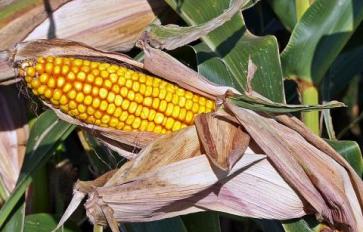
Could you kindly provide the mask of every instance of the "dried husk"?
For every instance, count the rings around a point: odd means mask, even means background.
[[[149,63],[142,64],[122,54],[102,51],[83,44],[71,41],[54,39],[55,40],[37,40],[19,43],[13,50],[9,51],[9,61],[18,69],[24,61],[32,62],[39,56],[54,56],[75,57],[101,61],[105,61],[141,71],[147,72],[149,71],[155,75],[162,74],[149,67]],[[114,129],[106,128],[84,123],[63,113],[49,104],[44,103],[49,107],[55,111],[59,118],[87,129],[104,141],[106,145],[115,150],[129,159],[133,158],[138,150],[143,148],[152,141],[161,136],[160,135],[148,132],[127,132]],[[231,87],[217,86],[209,82],[194,71],[181,64],[178,60],[173,60],[172,63],[169,63],[166,70],[170,70],[170,74],[161,77],[180,86],[212,99],[217,100],[228,92],[239,93]],[[163,64],[166,65],[165,61],[171,57],[166,56]],[[186,76],[189,76],[188,81],[184,81]],[[159,66],[159,63],[154,64]]]
[[[21,41],[28,41],[36,39],[47,39],[56,38],[69,39],[89,44],[94,47],[111,51],[127,51],[131,49],[144,29],[149,24],[155,19],[157,14],[165,10],[166,4],[161,0],[105,0],[101,1],[93,0],[78,0],[74,1],[64,0],[50,0],[48,1],[36,0],[23,1],[20,5],[17,0],[13,4],[17,4],[17,8],[11,8],[12,5],[0,7],[0,15],[3,11],[8,16],[0,20],[0,50],[8,49],[14,46]],[[0,80],[12,78],[15,75],[12,69],[0,60]]]
[[[290,124],[290,126],[297,125],[302,129],[295,131],[296,126],[291,128],[280,123],[273,118],[264,116],[249,110],[237,107],[227,102],[226,107],[233,112],[237,119],[268,157],[271,162],[290,185],[294,189],[300,193],[304,198],[315,210],[318,217],[322,217],[325,221],[334,225],[338,225],[346,231],[363,231],[362,202],[361,195],[363,191],[363,184],[359,177],[349,165],[341,159],[337,153],[333,152],[336,155],[327,154],[323,147],[329,147],[322,139],[318,139],[314,136],[317,142],[314,142],[304,139],[314,134],[301,123]],[[286,115],[277,117],[284,118],[286,122],[290,121]],[[334,149],[329,148],[329,153]],[[298,121],[296,118],[291,120]]]
[[[262,218],[273,218],[282,220],[291,218],[300,217],[306,214],[304,202],[300,198],[281,177],[260,152],[261,151],[239,125],[227,118],[211,113],[197,116],[204,119],[196,120],[196,126],[191,126],[178,132],[166,135],[156,140],[143,149],[137,157],[124,165],[118,170],[106,181],[98,181],[98,185],[92,182],[78,182],[75,188],[76,196],[88,194],[89,198],[86,203],[87,214],[93,223],[103,225],[109,224],[113,230],[117,232],[117,222],[131,222],[156,220],[183,214],[208,210],[221,211],[237,215]],[[203,150],[211,150],[209,146],[218,151],[218,155],[226,159],[222,162],[214,156],[204,155]],[[207,143],[199,142],[198,137],[208,137],[213,130],[213,138],[218,138]],[[235,141],[232,146],[226,146],[225,141]],[[81,197],[79,201],[71,204],[70,209],[81,202]],[[223,169],[219,167],[227,163],[228,169]],[[216,131],[224,131],[216,136]],[[70,211],[67,210],[66,216],[70,216]],[[106,182],[100,187],[99,182]],[[203,129],[197,131],[198,127]],[[62,222],[66,221],[64,216]]]
[[[0,175],[1,183],[3,183],[5,188],[6,194],[9,195],[15,187],[24,158],[26,145],[29,134],[29,130],[27,121],[25,105],[22,98],[20,97],[16,87],[12,86],[2,87],[0,86],[0,161]]]

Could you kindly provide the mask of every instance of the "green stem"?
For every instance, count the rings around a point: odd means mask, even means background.
[[[95,224],[93,228],[93,232],[103,232],[103,226],[99,225],[98,225]]]
[[[310,112],[303,112],[302,115],[304,124],[309,128],[316,134],[318,135],[320,134],[319,123],[319,112],[317,111],[312,111]],[[319,103],[318,99],[318,91],[316,87],[314,86],[310,86],[308,87],[303,89],[302,92],[302,98],[303,104],[311,105],[315,105]]]
[[[297,21],[299,21],[302,16],[309,7],[310,6],[310,2],[309,1],[311,0],[295,0],[296,14]]]

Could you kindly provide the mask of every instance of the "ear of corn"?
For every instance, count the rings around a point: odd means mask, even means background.
[[[33,93],[62,111],[86,123],[128,131],[148,131],[162,134],[178,130],[192,124],[196,114],[213,111],[215,106],[213,101],[197,94],[193,93],[161,79],[125,67],[107,63],[75,58],[48,56],[50,57],[39,57],[36,62],[24,62],[20,74],[25,77],[28,87],[32,89]]]

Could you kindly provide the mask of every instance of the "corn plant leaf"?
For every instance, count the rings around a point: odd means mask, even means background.
[[[16,231],[23,232],[24,228],[25,214],[25,202],[21,201],[19,201],[17,205],[14,208],[11,215],[10,216],[7,220],[4,225],[1,229],[2,232],[12,232]]]
[[[235,82],[223,60],[215,55],[211,51],[203,42],[197,45],[192,47],[196,53],[196,57],[198,65],[198,72],[214,83],[227,86],[237,87],[238,83]],[[234,103],[235,104],[241,107],[257,111],[277,113],[284,113],[304,111],[319,110],[341,107],[345,106],[344,104],[336,101],[332,101],[327,103],[323,105],[289,105],[281,103],[268,101],[263,100],[256,97],[245,95],[243,92],[242,94],[232,98]]]
[[[362,154],[358,144],[354,141],[346,141],[342,140],[338,141],[334,140],[327,140],[328,143],[339,153],[345,158],[357,173],[358,175],[362,177],[363,175],[363,163]]]
[[[246,28],[242,15],[238,13],[230,20],[207,35],[201,38],[210,50],[204,57],[219,57],[227,67],[236,84],[233,87],[242,92],[246,89],[248,61],[250,57],[257,66],[257,70],[252,82],[253,89],[271,100],[279,102],[284,102],[284,97],[282,85],[282,73],[279,60],[278,49],[276,39],[272,36],[257,37],[251,34]],[[226,0],[216,2],[209,0],[195,1],[187,0],[183,1],[167,0],[166,2],[181,16],[188,25],[194,26],[202,24],[214,19],[223,13],[229,6],[230,2]]]
[[[297,78],[312,83],[319,84],[339,53],[352,35],[355,30],[363,19],[363,2],[359,0],[345,1],[347,0],[315,0],[296,25],[293,31],[287,46],[284,50],[281,57],[282,66],[284,70],[284,76],[291,78]]]
[[[33,173],[48,159],[51,157],[53,151],[56,147],[75,127],[71,125],[59,120],[53,112],[47,111],[38,118],[31,130],[26,150],[24,163],[16,186],[10,198],[8,199],[0,210],[0,228],[1,228],[14,207],[22,196],[31,182]]]
[[[329,78],[326,78],[327,84],[330,87],[326,89],[330,96],[335,96],[347,87],[347,86],[351,81],[353,79],[354,75],[358,74],[363,71],[363,66],[360,64],[363,59],[363,46],[358,46],[351,49],[344,50],[336,59],[333,64],[329,70],[328,75]]]
[[[287,30],[292,31],[296,23],[296,10],[295,2],[297,1],[285,0],[267,0],[267,1],[271,6],[271,7],[281,22],[285,27]]]
[[[185,215],[181,217],[186,227],[188,232],[220,232],[221,230],[219,218],[219,214],[216,212],[207,212],[203,213],[197,213],[193,214]]]
[[[314,227],[317,226],[317,222],[314,218],[307,216],[301,219],[290,220],[283,223],[283,227],[285,232],[314,232],[316,231]]]
[[[52,230],[55,226],[57,224],[57,220],[56,217],[50,214],[42,213],[38,213],[40,214],[35,214],[27,215],[25,218],[25,223],[23,232],[48,232]],[[62,229],[58,230],[60,231],[65,232],[71,232],[80,231],[73,225],[65,224]]]
[[[169,231],[172,227],[172,231],[179,232],[190,232],[188,231],[180,217],[173,217],[175,218],[171,218],[153,222],[132,223],[128,223],[125,225],[127,232],[154,232]]]

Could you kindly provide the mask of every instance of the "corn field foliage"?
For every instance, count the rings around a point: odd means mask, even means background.
[[[254,92],[266,100],[261,102],[244,95],[232,100],[236,106],[268,114],[290,114],[298,118],[316,135],[320,136],[344,158],[361,178],[363,174],[363,161],[360,147],[363,146],[362,119],[363,96],[360,91],[363,87],[363,0],[247,0],[243,1],[223,0],[108,0],[104,1],[88,0],[0,0],[0,231],[52,231],[60,220],[72,198],[74,186],[77,180],[85,181],[93,180],[114,169],[126,168],[128,155],[120,156],[121,151],[105,145],[92,128],[78,127],[79,123],[59,116],[32,93],[13,71],[1,62],[2,50],[9,50],[21,42],[42,39],[66,39],[86,44],[92,48],[125,54],[135,60],[134,66],[140,64],[150,54],[145,54],[145,40],[154,48],[162,50],[183,64],[217,85],[229,87],[237,92],[246,93]],[[221,232],[237,231],[244,232],[268,231],[273,232],[283,231],[292,232],[331,231],[327,223],[311,214],[282,220],[271,218],[249,218],[216,211],[207,211],[173,216],[160,220],[120,223],[117,230],[131,232]],[[107,225],[93,225],[87,216],[82,203],[58,231],[111,231]],[[162,70],[150,68],[161,74]],[[221,169],[228,168],[224,163]],[[170,24],[174,26],[161,27]]]

